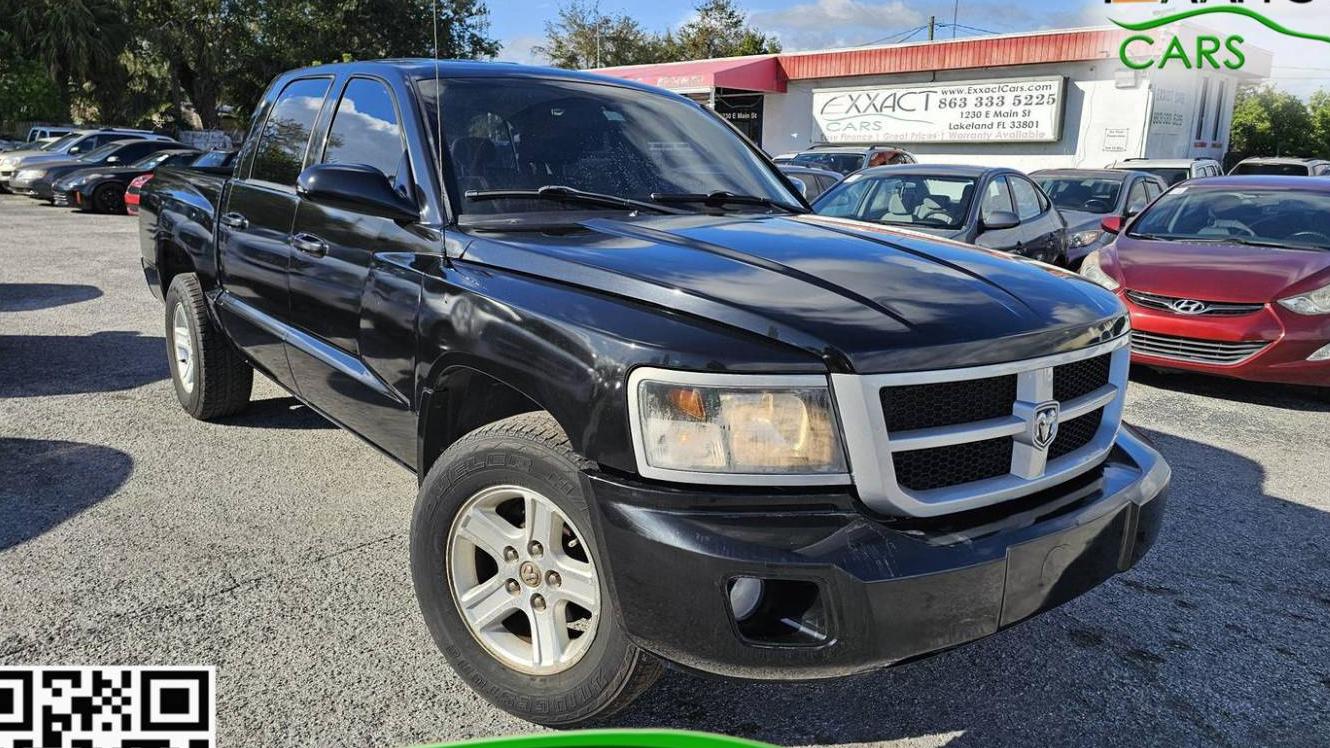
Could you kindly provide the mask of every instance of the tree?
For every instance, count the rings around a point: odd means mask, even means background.
[[[732,0],[706,0],[702,5],[696,6],[696,16],[681,27],[673,36],[674,47],[673,54],[675,59],[686,60],[774,53],[781,50],[779,41],[760,32],[748,25],[746,16],[737,8]]]
[[[125,9],[121,0],[0,0],[0,14],[12,30],[8,32],[9,44],[21,60],[35,61],[44,67],[57,92],[64,109],[86,82],[105,74],[113,74],[129,38],[129,30],[124,21]]]
[[[1258,155],[1276,155],[1295,156],[1309,154],[1315,150],[1312,117],[1305,103],[1295,96],[1267,84],[1259,86],[1244,86],[1239,89],[1235,100],[1231,136],[1231,158],[1242,158]]]
[[[598,4],[589,4],[583,0],[575,0],[559,9],[557,19],[546,23],[547,44],[532,49],[558,67],[580,69],[650,63],[666,59],[666,51],[660,37],[645,30],[632,18],[624,14],[613,16],[601,13]]]
[[[1330,158],[1330,90],[1322,89],[1314,93],[1309,100],[1309,108],[1313,129],[1313,155],[1322,158]]]

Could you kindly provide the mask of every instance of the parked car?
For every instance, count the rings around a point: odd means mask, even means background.
[[[779,166],[780,171],[788,177],[795,181],[796,187],[802,187],[801,192],[806,199],[811,201],[841,180],[842,175],[836,172],[827,170],[786,164]]]
[[[889,165],[910,164],[916,163],[915,157],[903,149],[890,146],[846,146],[820,145],[794,155],[788,163],[795,165],[824,169],[837,172],[844,175],[866,168]]]
[[[34,125],[28,130],[25,141],[31,143],[42,140],[53,139],[57,139],[73,132],[76,128],[71,125],[62,126],[48,125]]]
[[[789,153],[783,153],[772,156],[771,160],[779,166],[791,164],[798,153],[796,152]]]
[[[910,229],[992,249],[1000,250],[1054,264],[1066,264],[1068,249],[1066,222],[1036,184],[1015,169],[932,164],[878,167],[850,175],[815,201],[812,208],[820,215],[845,218]]]
[[[1300,176],[1330,176],[1330,161],[1316,159],[1277,157],[1253,157],[1242,160],[1229,171],[1230,175],[1277,175]]]
[[[187,164],[187,168],[217,175],[230,175],[237,151],[231,150],[215,150],[202,153]],[[146,183],[152,179],[154,173],[150,172],[132,179],[125,190],[123,199],[126,213],[130,215],[138,215],[142,189]]]
[[[1204,158],[1169,159],[1130,158],[1110,164],[1108,168],[1148,172],[1161,178],[1169,187],[1186,180],[1223,175],[1223,169],[1217,160]]]
[[[131,163],[120,165],[105,165],[75,170],[51,181],[51,200],[54,205],[78,207],[82,210],[103,213],[125,213],[124,195],[130,182],[141,175],[149,174],[160,166],[191,163],[201,154],[200,150],[184,148],[167,148],[150,154]]]
[[[882,667],[975,640],[1077,596],[1139,560],[1159,532],[1169,470],[1159,454],[1121,419],[1129,360],[1127,312],[1113,294],[1060,269],[868,224],[809,215],[803,200],[754,147],[694,101],[620,78],[508,64],[395,60],[318,66],[278,75],[260,103],[232,178],[168,166],[146,184],[140,212],[142,263],[150,289],[162,298],[170,370],[179,404],[195,418],[216,419],[245,409],[255,368],[421,478],[409,543],[416,592],[432,637],[462,678],[493,703],[534,722],[561,726],[601,718],[643,694],[668,661],[713,674],[777,680],[837,676]]]
[[[1045,192],[1068,224],[1067,266],[1076,269],[1089,252],[1106,245],[1114,239],[1114,235],[1102,230],[1101,219],[1110,215],[1128,218],[1137,214],[1168,188],[1161,178],[1146,172],[1114,170],[1049,169],[1032,172],[1029,177]]]
[[[53,185],[56,180],[74,172],[94,168],[114,168],[133,163],[160,151],[184,148],[183,144],[170,140],[147,139],[113,141],[79,157],[65,160],[48,160],[33,164],[30,159],[25,159],[11,181],[11,190],[15,193],[50,202],[54,202]]]
[[[119,140],[134,139],[159,140],[174,143],[173,139],[142,130],[111,128],[76,130],[40,148],[26,148],[0,155],[0,191],[9,191],[10,183],[19,168],[33,167],[46,162],[72,159],[86,154],[108,143]]]
[[[1320,386],[1330,393],[1330,178],[1239,176],[1217,178],[1173,188],[1130,222],[1113,244],[1088,256],[1081,272],[1125,298],[1133,317],[1133,360],[1153,367],[1188,370],[1249,380]],[[1121,230],[1117,216],[1104,219],[1106,231]]]

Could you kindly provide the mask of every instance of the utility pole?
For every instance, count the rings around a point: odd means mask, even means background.
[[[936,16],[930,16],[928,26],[928,40],[932,42],[935,38]]]
[[[959,5],[959,0],[955,0],[953,11],[952,36],[955,40],[957,33],[957,28]]]

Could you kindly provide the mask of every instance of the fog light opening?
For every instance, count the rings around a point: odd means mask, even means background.
[[[1307,360],[1316,362],[1323,361],[1330,361],[1330,345],[1326,345],[1311,354]]]
[[[729,599],[732,613],[736,621],[742,622],[751,618],[761,604],[764,588],[762,580],[754,577],[737,577],[730,580],[729,587]]]

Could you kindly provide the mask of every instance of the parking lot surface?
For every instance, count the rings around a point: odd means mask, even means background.
[[[134,218],[78,215],[13,196],[0,196],[0,664],[216,665],[222,745],[398,745],[519,733],[537,729],[489,706],[458,679],[435,649],[418,614],[408,569],[407,529],[416,486],[413,476],[313,414],[271,383],[258,380],[249,412],[215,425],[192,420],[178,407],[168,378],[161,306],[147,291],[140,271]],[[1139,372],[1128,400],[1127,419],[1155,439],[1175,470],[1165,530],[1158,545],[1136,569],[1059,609],[969,647],[872,675],[815,684],[759,684],[713,681],[673,672],[613,725],[705,729],[790,745],[867,743],[972,746],[1034,744],[1327,745],[1330,735],[1330,402],[1293,389]]]

